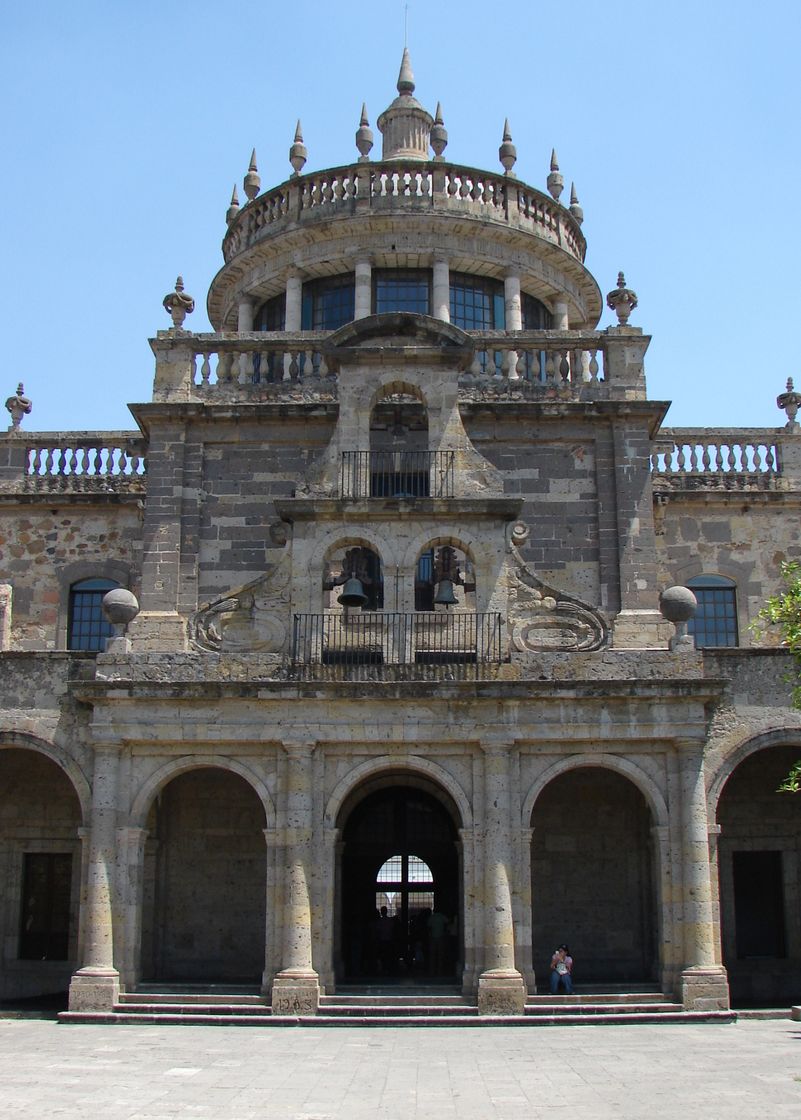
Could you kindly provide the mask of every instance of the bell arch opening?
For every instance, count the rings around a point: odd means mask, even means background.
[[[343,805],[338,818],[342,839],[339,855],[335,968],[337,984],[456,984],[462,972],[463,950],[462,866],[458,830],[461,824],[457,807],[448,795],[432,782],[417,775],[397,774],[377,776],[360,786]]]
[[[236,982],[260,983],[265,963],[266,881],[265,812],[256,791],[241,776],[218,767],[202,767],[178,774],[163,786],[149,810],[144,866],[141,974],[145,980],[192,983]]]
[[[369,452],[369,495],[373,498],[404,499],[428,498],[431,494],[431,457],[429,453],[429,425],[427,408],[415,387],[402,384],[394,384],[385,388],[374,403],[370,413]]]
[[[762,748],[742,759],[725,782],[717,806],[717,821],[721,828],[717,852],[723,962],[727,970],[733,1006],[784,1006],[801,1001],[801,819],[797,796],[777,791],[801,753],[801,746],[777,745]]]
[[[658,980],[657,909],[655,890],[655,855],[652,842],[652,813],[641,791],[628,778],[612,770],[592,766],[572,769],[557,776],[543,790],[533,807],[531,852],[533,967],[547,990],[549,963],[556,947],[567,942],[574,958],[574,982],[579,989],[582,984],[654,983]]]

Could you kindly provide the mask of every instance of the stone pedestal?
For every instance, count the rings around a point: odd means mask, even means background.
[[[188,648],[185,619],[175,611],[147,611],[143,610],[128,626],[126,640],[130,643],[129,648],[134,652],[181,652]]]
[[[483,972],[479,979],[477,1001],[479,1016],[523,1015],[527,993],[524,981],[520,973],[514,969],[494,969]]]
[[[657,610],[639,609],[623,609],[614,620],[612,629],[613,647],[624,649],[664,648],[673,632],[673,628]]]
[[[694,966],[684,970],[681,975],[679,996],[685,1010],[691,1011],[729,1010],[729,991],[726,970],[721,966]]]
[[[315,971],[287,969],[275,977],[272,987],[271,1005],[273,1015],[315,1015],[318,1009],[320,993],[318,977]]]
[[[88,965],[74,973],[71,979],[69,990],[69,1010],[73,1012],[88,1011],[112,1011],[119,999],[120,987],[119,973],[114,969],[95,968]]]

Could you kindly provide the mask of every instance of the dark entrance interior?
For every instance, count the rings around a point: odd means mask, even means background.
[[[340,944],[338,982],[370,982],[383,984],[456,982],[461,960],[460,875],[456,829],[452,813],[440,797],[419,786],[394,784],[367,791],[349,813],[344,827],[341,872]]]

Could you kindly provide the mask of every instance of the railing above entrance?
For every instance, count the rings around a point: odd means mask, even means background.
[[[452,498],[454,494],[454,451],[352,451],[342,453],[340,495],[344,498],[416,499],[421,498]]]
[[[404,667],[406,679],[440,679],[448,677],[476,678],[482,676],[482,668],[503,660],[501,614],[454,611],[409,613],[347,610],[341,613],[295,614],[294,619],[292,658],[293,673],[307,679],[322,678],[364,680],[391,676],[392,668]]]

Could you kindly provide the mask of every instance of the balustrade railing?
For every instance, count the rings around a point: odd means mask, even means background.
[[[407,677],[428,678],[460,673],[467,676],[480,675],[482,666],[499,663],[503,657],[501,619],[498,613],[450,612],[426,612],[408,613],[348,610],[318,614],[298,614],[294,616],[292,667],[295,674],[313,679],[323,676],[344,676],[350,679],[380,677],[382,668],[405,667]]]
[[[673,488],[768,488],[781,470],[774,432],[762,429],[663,429],[655,441],[651,462],[652,472],[655,482],[665,484]]]
[[[453,498],[455,490],[455,455],[453,451],[378,451],[346,451],[342,455],[340,486],[340,495],[344,498],[381,498],[386,499]]]
[[[498,332],[488,334],[472,331],[467,333],[474,339],[476,348],[470,371],[472,377],[490,377],[499,381],[522,382],[542,390],[565,391],[591,385],[597,386],[608,379],[604,342],[601,336],[572,340],[564,336],[548,337],[551,332],[524,332],[513,334]]]
[[[331,377],[320,346],[327,336],[326,332],[305,332],[301,339],[297,334],[278,333],[241,335],[227,339],[217,335],[194,336],[192,344],[194,353],[191,383],[200,389],[223,385],[288,385],[323,381]]]
[[[422,210],[453,209],[526,228],[565,249],[578,260],[584,260],[586,243],[578,224],[567,209],[542,192],[501,174],[451,164],[393,160],[388,163],[354,164],[302,175],[263,193],[244,207],[232,224],[222,246],[226,262],[282,223],[313,220],[338,208],[351,211],[359,206],[377,210],[409,207]]]
[[[124,433],[103,432],[99,433],[40,433],[26,446],[23,482],[25,489],[44,492],[59,491],[85,492],[134,491],[144,490],[146,467],[145,445],[141,437]]]

